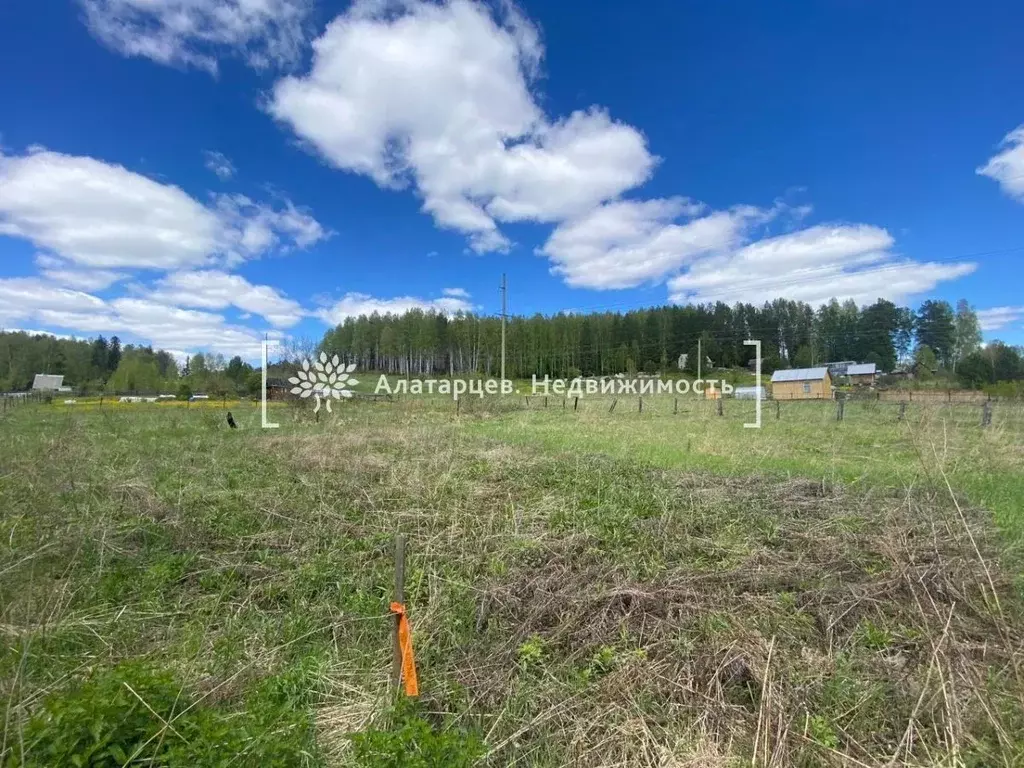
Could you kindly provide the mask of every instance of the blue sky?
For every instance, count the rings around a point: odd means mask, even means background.
[[[327,326],[353,313],[420,307],[497,313],[500,274],[508,272],[511,310],[518,313],[621,309],[675,301],[755,301],[782,296],[818,303],[834,296],[866,303],[880,297],[913,304],[923,297],[966,298],[980,311],[987,337],[1024,343],[1024,303],[1018,279],[1024,248],[1024,10],[1019,4],[875,3],[761,3],[651,2],[640,12],[620,2],[569,0],[557,3],[281,0],[194,0],[83,0],[59,4],[11,0],[0,12],[0,326],[86,336],[103,333],[183,352],[202,349],[256,356],[263,333],[319,338]]]

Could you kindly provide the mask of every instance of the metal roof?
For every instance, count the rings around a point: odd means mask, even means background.
[[[867,363],[863,364],[857,364],[848,366],[846,373],[848,375],[858,375],[875,374],[877,371],[877,367],[875,363]]]
[[[36,374],[34,378],[33,387],[34,390],[57,390],[63,386],[63,375]]]
[[[814,367],[816,368],[778,370],[773,373],[771,380],[773,383],[777,382],[794,381],[817,380],[824,379],[828,371],[827,367]]]

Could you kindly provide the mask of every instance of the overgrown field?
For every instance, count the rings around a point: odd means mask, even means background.
[[[832,403],[767,405],[762,430],[744,429],[754,404],[728,401],[721,417],[711,402],[665,399],[584,402],[550,399],[483,401],[344,402],[316,421],[307,406],[272,408],[279,430],[261,430],[258,408],[232,406],[240,430],[229,431],[218,408],[24,406],[0,419],[0,676],[4,715],[0,762],[5,765],[460,766],[1024,766],[1024,620],[1020,574],[1024,488],[1024,411],[999,403],[991,427],[981,429],[975,407],[911,407],[900,422],[894,404],[850,403],[839,423]],[[409,537],[406,588],[422,695],[413,705],[389,694],[395,533]]]

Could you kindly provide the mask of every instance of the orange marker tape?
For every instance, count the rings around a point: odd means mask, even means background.
[[[405,604],[394,602],[390,606],[390,610],[399,616],[398,635],[399,644],[401,655],[401,673],[406,695],[411,697],[418,696],[418,683],[411,634],[411,627],[406,614]]]

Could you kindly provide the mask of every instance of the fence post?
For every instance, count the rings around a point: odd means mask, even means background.
[[[642,413],[643,407],[643,403],[642,396],[638,398],[638,413]]]
[[[577,395],[574,399],[574,412],[577,411],[578,406],[579,398]]]
[[[907,405],[906,401],[900,401],[900,408],[898,417],[897,421],[902,421],[905,419],[906,405]]]
[[[461,404],[461,400],[457,398],[456,399],[456,415],[459,416],[460,412]]]
[[[723,400],[720,392],[717,402],[717,416],[724,416],[723,404]]]
[[[992,410],[990,401],[986,401],[983,405],[982,410],[982,419],[981,426],[983,427],[987,426],[991,424]]]
[[[404,534],[397,534],[395,542],[395,602],[402,604],[405,602],[404,591],[405,559],[406,540]],[[391,684],[392,690],[397,692],[401,683],[402,655],[399,638],[400,614],[395,614],[393,630],[393,659],[391,677]]]
[[[673,413],[678,415],[678,398],[677,396],[674,400],[674,409]]]
[[[776,419],[780,421],[781,415],[781,404],[779,400],[775,400],[776,410]]]
[[[609,413],[613,412],[615,408],[617,403],[617,399],[613,399],[613,402],[610,407],[609,412]]]
[[[548,398],[546,395],[544,398],[544,407],[547,408],[548,406]]]

